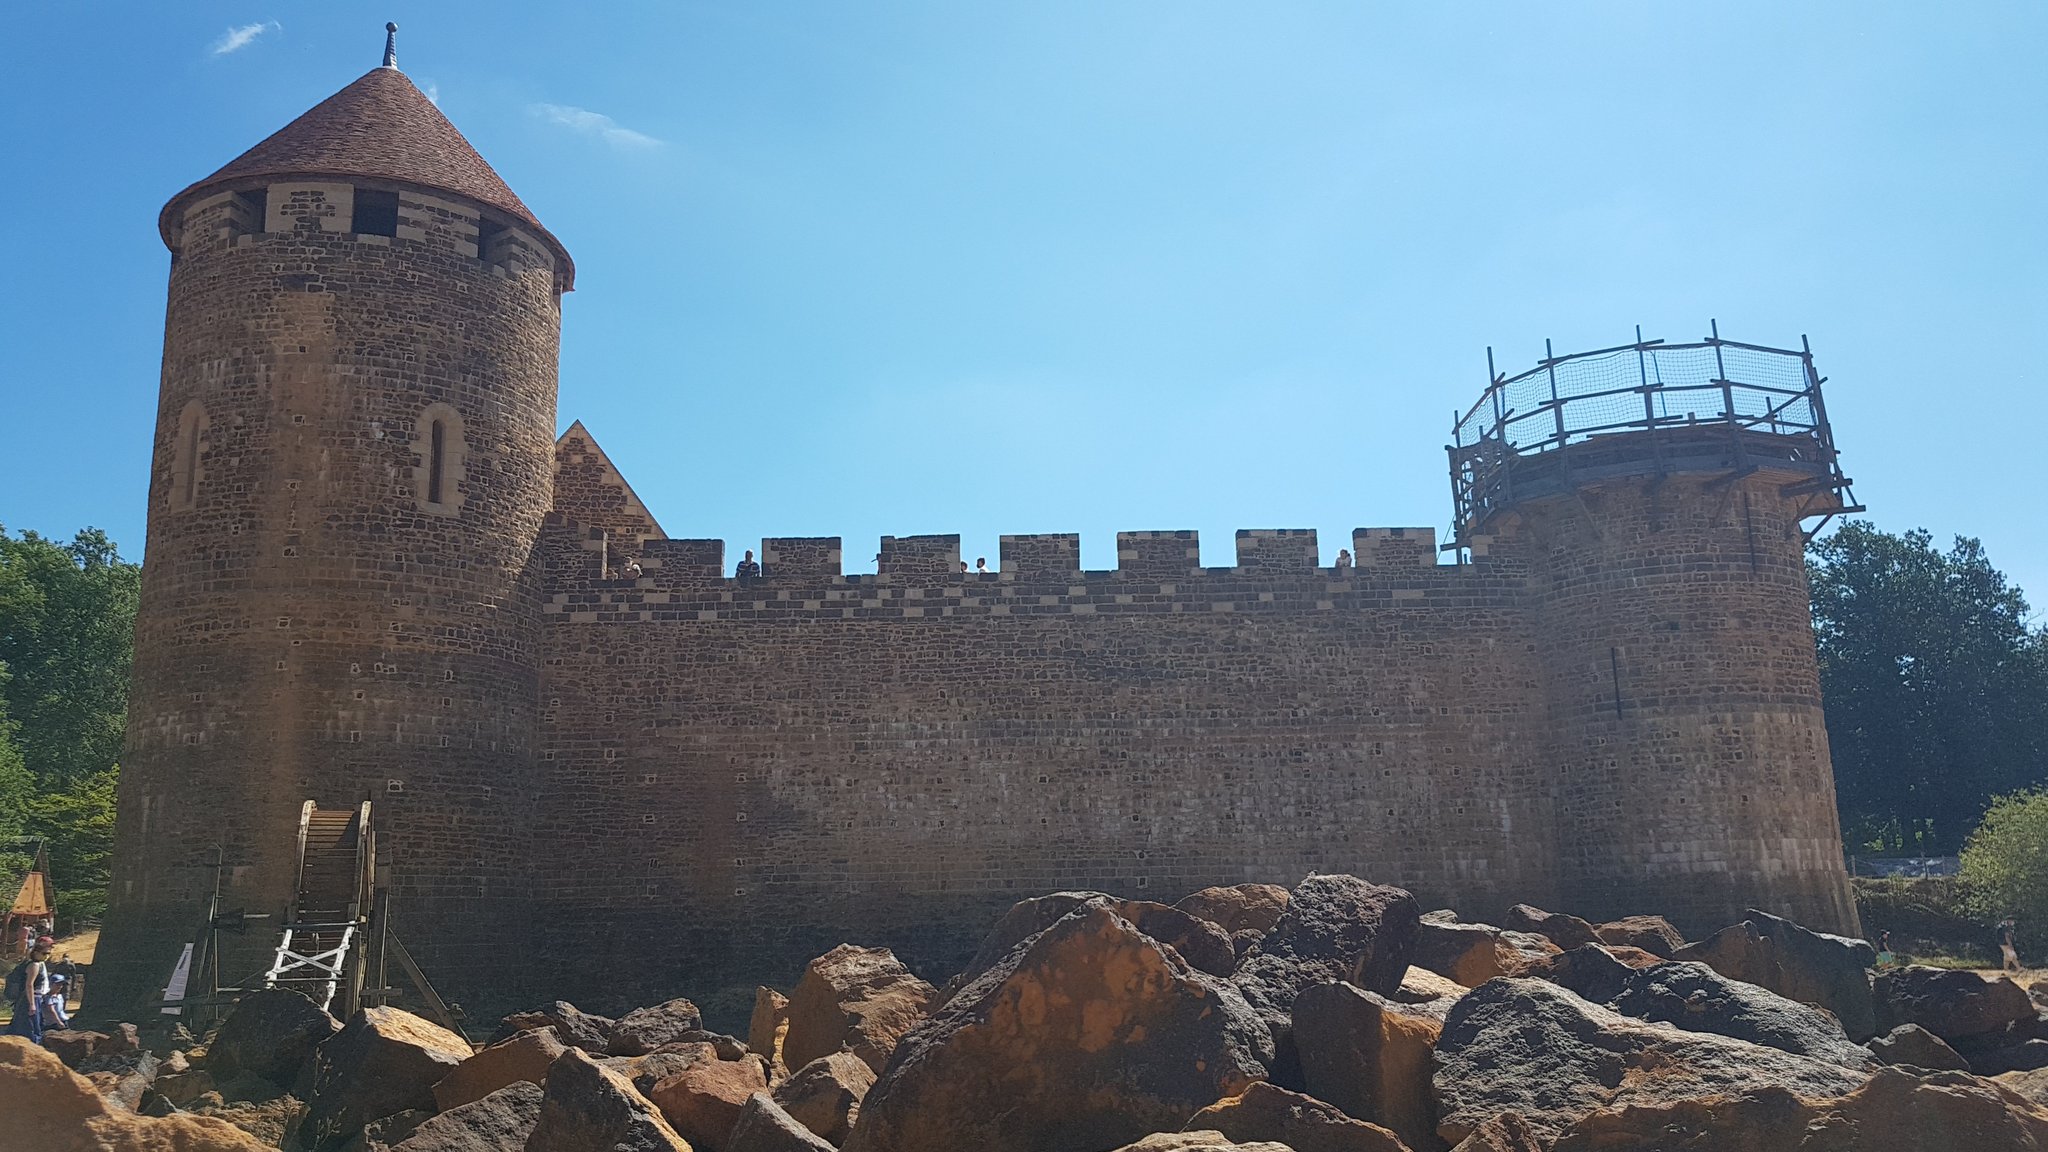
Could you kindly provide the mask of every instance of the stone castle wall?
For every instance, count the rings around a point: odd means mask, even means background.
[[[539,841],[595,868],[552,870],[538,888],[547,951],[580,954],[643,995],[714,981],[790,977],[806,958],[846,938],[882,943],[942,976],[1001,908],[1021,895],[1077,886],[1169,901],[1202,886],[1342,870],[1413,888],[1425,902],[1488,918],[1523,900],[1599,917],[1661,911],[1701,934],[1757,903],[1825,927],[1854,929],[1838,845],[1796,527],[1771,475],[1714,486],[1697,477],[1616,483],[1529,510],[1463,566],[1438,566],[1429,530],[1361,530],[1352,540],[1357,569],[1319,568],[1313,532],[1240,533],[1235,568],[1199,569],[1194,533],[1123,533],[1115,572],[1078,572],[1074,536],[1004,537],[999,574],[960,574],[957,537],[884,538],[878,575],[841,576],[838,539],[762,541],[763,578],[731,580],[722,542],[650,539],[638,545],[639,579],[600,566],[620,536],[558,517],[547,532]]]
[[[1544,709],[1522,601],[1524,573],[1505,558],[1463,568],[1434,566],[1426,534],[1404,563],[1340,573],[1311,567],[1314,543],[1296,567],[1191,570],[1192,533],[1124,539],[1127,558],[1165,542],[1176,570],[959,575],[957,538],[909,538],[912,568],[863,577],[774,569],[754,584],[651,565],[641,580],[562,579],[547,597],[539,841],[565,858],[603,864],[556,871],[545,883],[546,917],[616,979],[676,977],[694,966],[777,974],[843,938],[881,939],[934,966],[959,960],[998,909],[1024,894],[1081,886],[1169,900],[1209,884],[1295,879],[1313,870],[1416,879],[1428,896],[1482,912],[1552,895]]]

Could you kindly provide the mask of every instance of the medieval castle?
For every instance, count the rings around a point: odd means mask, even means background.
[[[365,75],[166,204],[159,223],[172,263],[113,887],[94,996],[108,1010],[154,997],[219,878],[228,906],[277,914],[291,892],[299,805],[372,802],[395,877],[394,919],[435,981],[475,1005],[564,995],[569,972],[605,974],[576,998],[631,1003],[732,982],[791,978],[804,959],[842,940],[888,945],[938,980],[1015,897],[1078,887],[1170,901],[1201,886],[1342,871],[1398,884],[1477,919],[1522,900],[1595,918],[1655,910],[1697,934],[1758,906],[1836,931],[1857,926],[1842,859],[1802,562],[1802,522],[1847,506],[1809,354],[1722,342],[1635,345],[1557,359],[1493,384],[1457,430],[1455,538],[1441,551],[1430,528],[1359,529],[1353,567],[1321,567],[1313,531],[1240,531],[1234,567],[1201,568],[1194,532],[1123,532],[1115,571],[1080,571],[1075,535],[1005,536],[998,573],[963,573],[956,536],[884,538],[876,575],[843,575],[838,538],[761,540],[759,574],[739,579],[722,541],[670,538],[581,424],[557,436],[559,305],[575,279],[569,252],[393,63]]]

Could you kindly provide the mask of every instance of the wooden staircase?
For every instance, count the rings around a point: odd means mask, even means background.
[[[295,892],[272,964],[264,979],[264,986],[294,988],[331,1011],[337,994],[343,996],[340,1015],[351,1014],[359,1001],[363,980],[361,939],[368,924],[375,874],[375,840],[369,801],[347,809],[320,809],[310,800],[303,805],[300,818]]]

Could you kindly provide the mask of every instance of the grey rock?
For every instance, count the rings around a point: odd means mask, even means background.
[[[1100,904],[1083,907],[1013,950],[1001,963],[967,985],[928,1020],[905,1036],[866,1099],[846,1146],[848,1152],[952,1152],[972,1148],[1029,1148],[1037,1152],[1097,1152],[1182,1123],[1195,1111],[1264,1077],[1272,1051],[1270,1032],[1229,983],[1194,969],[1179,955]]]
[[[834,1146],[811,1132],[781,1108],[767,1094],[755,1093],[749,1099],[729,1137],[725,1152],[833,1152]]]
[[[226,1083],[246,1073],[258,1076],[280,1087],[291,1087],[321,1045],[341,1030],[342,1024],[299,992],[285,989],[266,989],[244,995],[218,1031],[208,1049],[204,1065],[216,1082]]]
[[[688,1144],[677,1134],[651,1102],[620,1075],[599,1065],[580,1048],[570,1048],[550,1067],[536,1123],[524,1146],[527,1152],[692,1152]]]
[[[1525,904],[1515,904],[1503,918],[1502,927],[1511,931],[1524,931],[1544,936],[1564,951],[1599,941],[1594,926],[1584,919],[1564,913],[1553,913]]]
[[[608,1034],[606,1052],[616,1056],[634,1056],[646,1054],[666,1044],[680,1042],[701,1033],[701,1013],[690,1000],[678,998],[659,1005],[634,1009],[613,1023]]]
[[[1674,952],[1673,959],[1702,961],[1729,978],[1762,986],[1785,997],[1827,1009],[1837,1016],[1850,1040],[1864,1042],[1892,1025],[1878,1026],[1868,970],[1875,964],[1875,952],[1867,942],[1810,930],[1783,918],[1751,909],[1743,922]]]
[[[1883,1036],[1871,1040],[1867,1046],[1883,1063],[1937,1071],[1943,1070],[1969,1071],[1970,1063],[1937,1036],[1918,1025],[1909,1023],[1897,1026]]]
[[[1669,962],[1634,972],[1623,991],[1608,1005],[1622,1014],[1654,1022],[1668,1023],[1688,1031],[1714,1033],[1853,1068],[1873,1070],[1881,1064],[1868,1048],[1850,1042],[1837,1020],[1824,1010],[1783,997],[1758,986],[1728,979],[1703,963]]]
[[[609,1035],[615,1023],[609,1018],[583,1012],[571,1003],[557,1000],[545,1008],[507,1015],[488,1043],[494,1044],[524,1031],[551,1026],[563,1043],[596,1054],[606,1054],[609,1044]]]
[[[523,1148],[537,1123],[544,1092],[539,1084],[520,1081],[428,1119],[394,1147],[393,1152],[498,1152]]]
[[[1836,1064],[1714,1034],[1691,1032],[1638,1020],[1592,1004],[1545,980],[1503,977],[1474,990],[1453,1006],[1437,1044],[1434,1082],[1439,1104],[1439,1135],[1453,1145],[1501,1113],[1516,1113],[1547,1138],[1555,1137],[1578,1118],[1597,1109],[1656,1105],[1676,1100],[1778,1086],[1802,1097],[1832,1097],[1854,1090],[1868,1074]]]
[[[1904,1023],[1917,1023],[1967,1055],[1972,1048],[2000,1047],[2011,1026],[2034,1019],[2037,1011],[2027,993],[2008,977],[1987,979],[1974,972],[1915,965],[1887,971],[1878,976],[1873,989],[1878,1025],[1888,1030]]]

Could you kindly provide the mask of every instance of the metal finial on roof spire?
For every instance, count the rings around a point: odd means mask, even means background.
[[[382,64],[383,67],[397,69],[397,64],[395,40],[398,26],[395,22],[386,22],[387,37]]]

